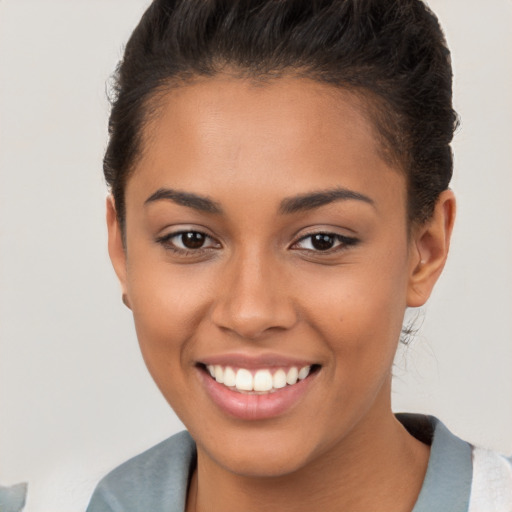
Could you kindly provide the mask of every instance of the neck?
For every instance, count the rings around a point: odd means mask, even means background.
[[[402,512],[411,512],[420,491],[428,463],[429,447],[412,437],[396,419],[389,408],[383,411],[372,411],[352,429],[350,433],[334,447],[293,473],[277,477],[249,477],[233,473],[219,466],[198,447],[198,465],[190,485],[187,512],[233,512],[237,511],[256,512],[277,509],[283,512],[291,511],[298,512],[317,510],[328,512],[371,510]]]

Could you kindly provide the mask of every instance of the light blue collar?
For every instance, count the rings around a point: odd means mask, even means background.
[[[122,465],[104,478],[97,487],[86,512],[139,512],[143,511],[160,512],[184,512],[189,479],[194,469],[196,461],[196,452],[195,445],[188,432],[181,432]],[[419,415],[405,414],[396,414],[399,420],[412,435],[432,446],[426,476],[419,496],[412,512],[468,512],[472,478],[472,453],[471,446],[455,436],[436,418]]]
[[[414,436],[417,425],[426,419],[430,422],[433,435],[431,446],[431,451],[427,471],[422,488],[412,512],[431,512],[435,511],[468,512],[472,480],[472,446],[463,441],[450,432],[443,423],[434,417],[408,414],[396,414],[399,420]]]

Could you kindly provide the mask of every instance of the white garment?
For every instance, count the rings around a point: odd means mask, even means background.
[[[499,455],[494,452],[480,448],[473,448],[472,456],[473,464],[473,477],[471,489],[470,502],[468,512],[512,512],[512,460],[506,458]]]

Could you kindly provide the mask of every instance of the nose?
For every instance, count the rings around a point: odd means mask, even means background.
[[[219,328],[232,332],[245,339],[256,340],[271,332],[289,330],[297,321],[297,316],[291,296],[289,282],[281,266],[271,257],[266,257],[262,254],[253,254],[240,255],[227,264],[221,277],[220,290],[214,305],[212,313],[212,320]]]

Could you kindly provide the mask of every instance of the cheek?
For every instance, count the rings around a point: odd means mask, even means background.
[[[317,324],[334,333],[341,329],[347,336],[347,342],[351,345],[359,345],[358,339],[377,336],[381,339],[400,329],[406,304],[406,283],[405,266],[389,266],[355,265],[351,267],[335,269],[324,275],[317,275],[312,286],[304,282],[302,288],[308,287],[303,304],[311,315],[318,317]]]
[[[207,313],[210,303],[211,287],[208,280],[208,273],[194,265],[171,266],[161,261],[150,262],[133,257],[134,264],[128,267],[128,287],[137,335],[143,356],[149,370],[160,387],[163,379],[169,379],[169,369],[190,366],[190,352],[194,346],[194,340],[199,326]],[[180,372],[172,372],[177,376]]]
[[[331,400],[332,408],[323,412],[322,418],[329,431],[338,432],[339,425],[344,425],[349,428],[347,421],[353,424],[377,403],[387,405],[391,371],[403,321],[404,303],[398,292],[393,298],[394,286],[390,286],[388,278],[377,284],[375,279],[350,278],[346,276],[342,283],[337,283],[337,290],[311,298],[317,305],[316,326],[322,340],[331,355],[329,364],[324,367],[326,382],[323,399],[327,404]]]
[[[356,387],[356,383],[365,387],[370,381],[388,373],[391,367],[401,331],[406,302],[406,286],[407,282],[406,265],[403,254],[393,254],[388,261],[362,263],[336,269],[322,279],[316,278],[314,287],[309,287],[305,304],[305,316],[319,333],[330,351],[334,361],[333,371],[337,378],[349,380],[349,385],[352,389]]]

